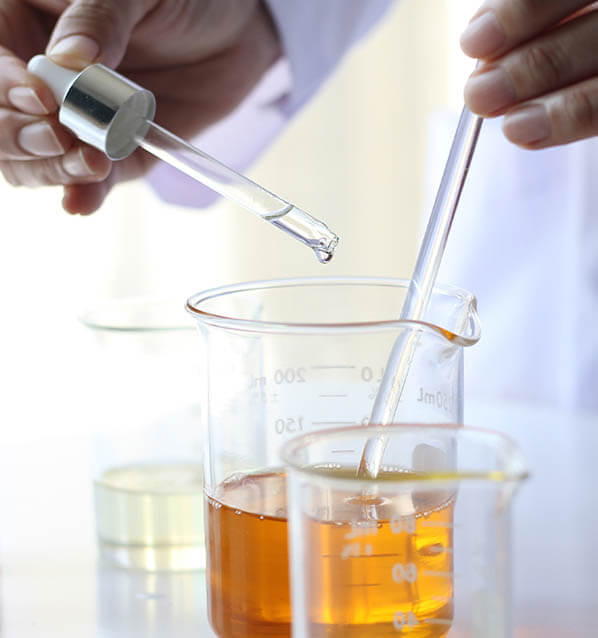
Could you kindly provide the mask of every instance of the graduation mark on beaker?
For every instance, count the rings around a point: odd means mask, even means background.
[[[418,577],[418,571],[417,566],[413,563],[395,563],[392,568],[392,577],[395,582],[400,584],[405,582],[412,583],[416,582]]]

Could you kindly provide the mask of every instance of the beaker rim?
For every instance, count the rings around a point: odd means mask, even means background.
[[[228,295],[269,289],[314,286],[375,286],[401,288],[408,288],[410,281],[402,278],[363,276],[318,276],[251,281],[217,287],[196,293],[187,300],[186,309],[198,322],[232,329],[268,333],[300,333],[309,334],[315,331],[337,333],[343,331],[355,331],[410,328],[433,333],[454,344],[466,347],[474,345],[479,341],[481,334],[480,321],[477,312],[477,299],[473,294],[459,287],[445,284],[438,284],[433,288],[436,294],[450,295],[463,301],[468,309],[466,325],[457,333],[427,321],[419,320],[393,319],[339,322],[302,322],[263,320],[236,317],[207,311],[199,307],[202,303]]]
[[[138,333],[155,332],[191,331],[196,329],[185,312],[185,308],[180,298],[151,296],[133,296],[129,297],[116,297],[100,299],[91,305],[80,314],[78,319],[81,324],[90,329],[103,332],[134,332]]]
[[[486,467],[437,471],[415,472],[397,472],[395,477],[390,478],[386,475],[384,479],[385,485],[419,485],[476,482],[500,484],[521,482],[529,477],[529,470],[519,447],[515,440],[502,432],[486,428],[450,423],[395,423],[386,425],[371,424],[320,430],[303,434],[289,440],[281,446],[280,456],[286,469],[317,479],[339,483],[358,483],[369,484],[376,482],[375,478],[364,476],[336,476],[323,466],[302,465],[298,460],[301,451],[323,440],[330,441],[336,439],[340,441],[356,435],[363,437],[363,445],[372,438],[378,436],[391,437],[395,435],[424,432],[428,435],[444,435],[451,432],[462,439],[480,440],[490,448],[503,450],[503,467]]]

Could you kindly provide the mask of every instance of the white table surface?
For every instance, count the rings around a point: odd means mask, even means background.
[[[0,450],[0,637],[5,638],[208,638],[212,636],[205,617],[205,586],[203,573],[155,574],[120,570],[98,564],[93,528],[88,437],[53,438],[50,433],[43,439],[4,446]],[[468,407],[467,423],[503,430],[519,440],[533,475],[516,496],[514,506],[514,580],[516,604],[517,638],[597,638],[598,634],[598,499],[596,492],[598,461],[598,415],[578,415],[522,405],[476,405]]]

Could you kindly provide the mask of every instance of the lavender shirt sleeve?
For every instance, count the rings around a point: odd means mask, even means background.
[[[239,171],[245,170],[276,137],[290,119],[316,92],[333,71],[349,48],[372,28],[392,4],[391,0],[279,0],[265,0],[279,31],[285,54],[265,75],[263,79],[235,111],[194,139],[193,143],[207,153]],[[214,202],[218,195],[160,161],[150,173],[149,182],[158,195],[165,201],[184,206],[204,208]]]
[[[335,68],[349,48],[370,30],[372,26],[378,22],[392,4],[391,0],[266,0],[280,33],[285,53],[290,65],[292,84],[287,100],[280,105],[288,115],[296,111],[308,101]]]

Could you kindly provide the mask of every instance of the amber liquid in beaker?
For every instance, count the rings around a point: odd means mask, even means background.
[[[362,496],[335,493],[332,506],[324,517],[305,517],[302,530],[311,554],[306,566],[309,619],[309,638],[367,638],[384,636],[418,638],[440,638],[448,633],[451,624],[453,604],[452,551],[452,499],[437,494],[419,495],[414,516],[396,516],[397,508],[405,505],[397,502],[365,503]],[[289,586],[285,475],[273,473],[235,475],[220,485],[215,494],[207,499],[208,580],[210,620],[219,638],[291,637],[291,612]]]
[[[206,535],[207,539],[207,574],[210,621],[219,638],[289,637],[291,620],[286,511],[286,488],[284,474],[274,473],[235,475],[220,485],[214,496],[207,499]]]

